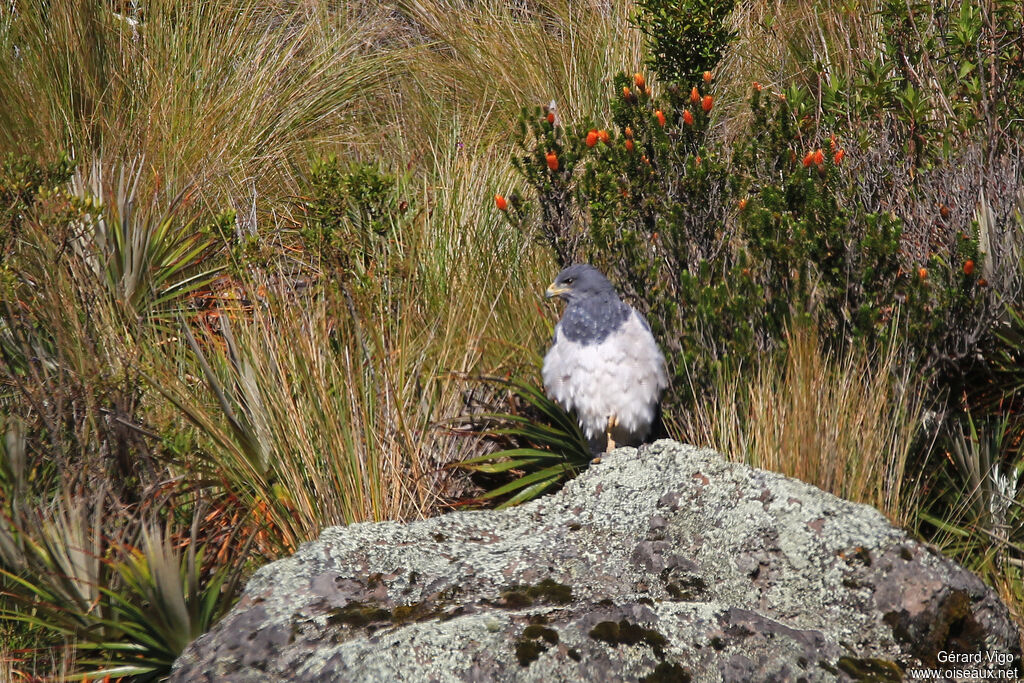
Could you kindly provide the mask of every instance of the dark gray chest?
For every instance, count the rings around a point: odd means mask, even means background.
[[[631,313],[630,307],[617,298],[612,299],[594,299],[570,304],[565,311],[557,328],[570,341],[588,345],[602,342],[625,322]]]

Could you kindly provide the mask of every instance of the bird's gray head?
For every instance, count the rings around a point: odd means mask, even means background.
[[[594,297],[619,299],[613,286],[603,274],[594,267],[587,264],[575,264],[564,269],[557,276],[555,280],[546,290],[546,298],[557,296],[570,303],[577,301]]]
[[[630,315],[632,309],[621,301],[614,287],[600,271],[588,264],[576,264],[561,271],[546,292],[547,297],[560,297],[568,303],[557,328],[570,340],[587,345],[601,342],[622,325]]]

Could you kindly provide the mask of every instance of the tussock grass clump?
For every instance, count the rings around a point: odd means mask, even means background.
[[[824,354],[812,330],[797,327],[790,331],[782,356],[766,360],[758,368],[719,377],[707,402],[698,402],[682,424],[682,431],[693,440],[751,465],[778,472],[815,485],[842,498],[875,506],[899,526],[915,521],[917,495],[908,461],[926,437],[921,421],[925,398],[922,385],[902,363],[896,350],[875,358],[853,353],[839,359]]]

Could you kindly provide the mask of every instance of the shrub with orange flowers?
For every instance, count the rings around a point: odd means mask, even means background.
[[[586,260],[603,269],[646,314],[656,334],[674,342],[668,361],[673,372],[704,380],[723,363],[752,361],[758,350],[775,348],[794,319],[815,321],[823,345],[837,352],[884,343],[896,333],[888,325],[894,307],[902,309],[901,320],[920,337],[913,353],[926,352],[928,342],[948,333],[951,311],[969,311],[977,302],[976,268],[961,265],[979,259],[976,238],[966,240],[952,253],[922,254],[909,248],[903,221],[892,212],[866,205],[858,194],[857,169],[845,163],[839,140],[858,139],[840,122],[821,115],[819,102],[805,89],[795,85],[780,93],[753,83],[749,94],[750,120],[729,151],[708,135],[714,96],[699,89],[711,85],[713,62],[703,62],[682,81],[664,77],[674,69],[656,58],[648,64],[664,80],[657,96],[638,98],[635,91],[647,92],[651,79],[632,72],[614,76],[614,89],[625,96],[610,99],[613,129],[621,132],[622,144],[595,144],[611,138],[603,127],[584,125],[559,148],[559,173],[535,174],[536,165],[523,163],[542,211],[532,230],[545,233],[561,264]],[[524,142],[524,160],[542,155],[553,143],[540,132]],[[681,113],[672,120],[664,113],[673,108]],[[927,268],[927,280],[915,276],[921,267]],[[679,383],[677,399],[688,391]],[[571,218],[581,216],[583,231]],[[961,263],[954,273],[948,263]]]

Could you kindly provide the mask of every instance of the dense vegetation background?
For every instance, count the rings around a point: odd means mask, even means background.
[[[581,258],[599,265],[649,319],[669,359],[674,381],[664,403],[668,433],[872,505],[970,567],[1000,592],[1020,621],[1024,612],[1021,452],[1024,336],[1022,140],[1024,19],[1017,2],[899,2],[414,0],[393,2],[69,0],[45,3],[12,0],[0,17],[0,676],[160,677],[183,646],[224,614],[247,574],[333,524],[434,515],[489,488],[506,502],[546,491],[581,466],[571,425],[532,386],[557,313],[540,296],[561,265]],[[482,481],[450,466],[471,458]]]

